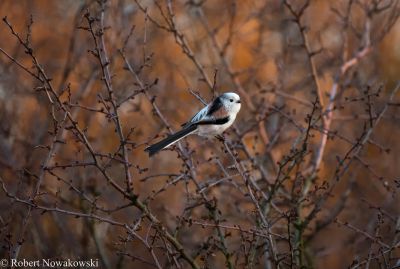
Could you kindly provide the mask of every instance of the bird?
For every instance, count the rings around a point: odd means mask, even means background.
[[[148,152],[149,156],[150,157],[187,136],[192,134],[196,134],[203,137],[220,137],[223,132],[233,124],[241,107],[241,103],[240,96],[233,92],[226,92],[217,97],[198,112],[187,122],[182,125],[182,129],[160,141],[146,148],[145,151]]]

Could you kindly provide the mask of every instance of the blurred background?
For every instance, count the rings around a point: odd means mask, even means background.
[[[100,268],[395,268],[400,266],[399,208],[400,168],[400,121],[398,92],[400,72],[400,2],[395,0],[287,1],[274,0],[180,1],[121,0],[97,1],[2,0],[0,4],[0,130],[0,224],[1,258],[34,260],[43,258],[83,260],[98,259]],[[179,129],[182,124],[216,96],[227,91],[237,92],[242,98],[242,108],[234,125],[225,134],[225,142],[191,136],[150,158],[144,151],[146,146]]]

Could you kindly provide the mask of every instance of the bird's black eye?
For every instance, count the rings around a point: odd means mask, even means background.
[[[233,102],[233,99],[230,99],[230,102]]]

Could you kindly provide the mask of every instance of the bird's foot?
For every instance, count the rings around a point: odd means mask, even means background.
[[[219,141],[224,142],[225,142],[225,139],[223,135],[216,135],[215,138],[217,138]]]

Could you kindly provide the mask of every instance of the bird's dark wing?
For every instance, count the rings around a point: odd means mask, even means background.
[[[215,118],[215,115],[213,115],[223,107],[223,104],[220,98],[218,96],[212,103],[206,106],[196,114],[187,122],[181,125],[183,126],[187,126],[190,124],[199,122],[206,118]]]
[[[203,119],[197,122],[194,122],[193,125],[222,125],[227,123],[227,121],[228,123],[230,118],[231,117],[227,116],[223,118],[217,118],[217,119],[209,117],[211,118],[209,118]]]
[[[207,115],[207,110],[208,112],[209,105],[206,106],[197,113],[187,122],[182,124],[181,126],[187,126],[192,123],[195,122],[199,121]]]
[[[211,104],[208,110],[206,115],[209,116],[213,116],[213,115],[216,111],[220,110],[223,105],[223,104],[220,98],[218,96]]]

